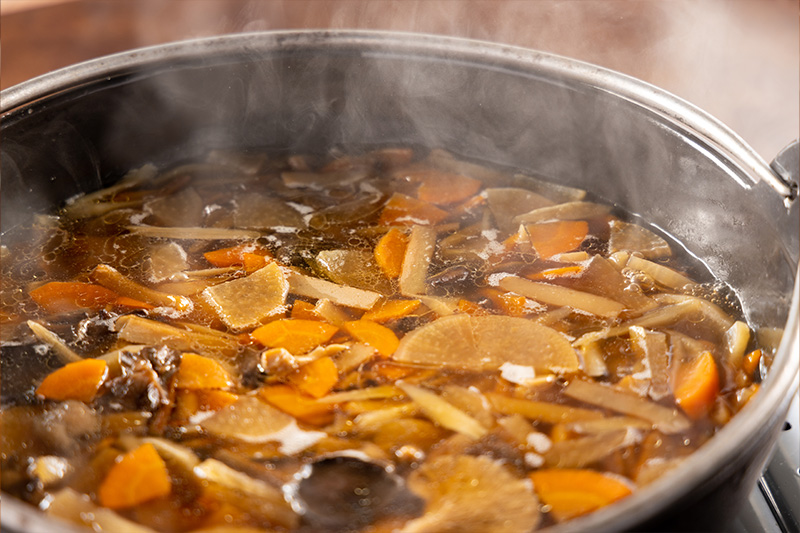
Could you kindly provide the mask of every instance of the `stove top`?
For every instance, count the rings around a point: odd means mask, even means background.
[[[755,488],[749,498],[746,506],[735,520],[731,530],[735,533],[768,532],[800,533],[800,402],[795,395],[772,458]]]

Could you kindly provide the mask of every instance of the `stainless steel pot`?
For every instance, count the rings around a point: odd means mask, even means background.
[[[323,152],[339,146],[404,143],[441,147],[467,157],[511,166],[572,186],[581,187],[648,220],[676,238],[719,277],[736,288],[749,320],[756,326],[786,328],[769,375],[757,397],[716,436],[675,471],[618,504],[556,528],[560,531],[722,529],[752,488],[770,454],[798,380],[798,190],[783,158],[771,168],[733,132],[704,112],[655,87],[614,72],[553,55],[495,44],[430,36],[361,32],[307,32],[244,34],[167,45],[120,54],[69,67],[2,92],[2,233],[76,194],[104,187],[132,167],[192,155],[209,146],[266,146],[301,152]],[[26,531],[49,531],[53,528],[34,511],[4,494],[2,527]]]

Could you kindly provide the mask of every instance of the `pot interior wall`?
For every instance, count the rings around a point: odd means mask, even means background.
[[[703,139],[641,105],[564,72],[541,71],[535,66],[446,49],[424,52],[376,47],[367,52],[342,45],[313,43],[300,46],[243,47],[235,52],[199,54],[189,59],[161,58],[144,69],[123,69],[40,100],[4,116],[2,154],[2,232],[75,194],[100,188],[148,161],[161,162],[222,146],[271,147],[299,152],[321,152],[336,147],[404,143],[444,148],[466,157],[507,165],[565,184],[580,187],[643,217],[679,240],[723,280],[736,287],[750,317],[756,324],[782,326],[788,311],[797,258],[794,216],[785,211],[778,195],[730,164]]]

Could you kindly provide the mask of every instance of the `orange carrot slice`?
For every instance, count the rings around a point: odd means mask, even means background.
[[[315,311],[316,308],[314,304],[301,300],[295,300],[292,305],[291,314],[291,318],[295,319],[314,320],[320,320],[321,318]]]
[[[204,253],[204,257],[209,263],[218,268],[236,266],[243,266],[247,267],[249,262],[251,267],[255,270],[265,265],[271,257],[270,253],[266,249],[245,243],[235,246],[211,251]]]
[[[475,316],[485,315],[488,314],[488,311],[477,303],[464,299],[459,299],[457,304],[457,308],[459,312]]]
[[[263,345],[272,348],[284,348],[293,354],[303,354],[330,340],[339,329],[335,326],[319,321],[299,319],[279,319],[257,328],[250,335]]]
[[[99,285],[81,282],[49,282],[29,292],[35,302],[50,313],[60,313],[86,309],[98,310],[116,301],[119,296],[114,292]]]
[[[674,392],[676,402],[689,417],[696,420],[706,415],[710,410],[719,393],[719,372],[713,356],[710,352],[703,352],[699,357],[679,370],[676,380],[676,384]]]
[[[492,291],[488,293],[489,297],[495,305],[505,314],[509,316],[520,317],[524,316],[529,313],[526,308],[527,300],[524,296],[509,292]]]
[[[270,404],[304,422],[316,425],[324,425],[332,419],[335,404],[318,403],[315,399],[301,392],[289,385],[272,385],[259,388],[259,396]]]
[[[195,391],[198,397],[199,405],[199,409],[203,411],[217,411],[230,405],[238,399],[238,395],[224,390],[198,390],[200,391]]]
[[[243,256],[243,263],[244,269],[248,272],[253,272],[263,267],[270,261],[269,257],[255,253],[244,253]]]
[[[481,182],[477,180],[463,175],[432,170],[418,174],[418,179],[422,182],[417,191],[417,198],[423,201],[439,205],[447,205],[466,200],[475,194],[481,188]]]
[[[176,381],[176,387],[182,389],[189,389],[193,390],[202,389],[221,389],[231,387],[234,383],[227,371],[223,368],[221,364],[210,358],[191,353],[183,353],[181,356],[181,363],[178,369]]]
[[[114,304],[118,306],[131,308],[136,309],[142,309],[146,310],[155,308],[155,306],[129,297],[121,296],[114,301]]]
[[[592,470],[578,469],[544,469],[531,472],[530,477],[534,484],[534,489],[543,503],[550,507],[550,513],[559,522],[588,513],[631,494],[631,488],[622,481]]]
[[[370,320],[374,322],[382,323],[386,322],[407,316],[417,309],[421,303],[420,300],[386,300],[372,308],[363,315],[362,319]]]
[[[418,371],[419,369],[414,367],[394,364],[387,362],[382,362],[375,365],[373,369],[378,375],[390,382],[394,382],[400,379],[402,379]]]
[[[385,357],[391,356],[395,351],[399,344],[399,340],[393,331],[385,326],[369,320],[361,319],[361,320],[345,322],[342,327],[348,333],[357,340],[366,344],[372,347]]]
[[[462,216],[486,204],[487,200],[483,194],[477,194],[454,206],[449,209],[451,217],[457,217]]]
[[[584,268],[580,265],[567,265],[569,266],[557,267],[537,272],[527,275],[526,278],[533,280],[547,280],[557,278],[573,276],[579,274]]]
[[[560,221],[546,222],[526,225],[526,228],[530,236],[530,243],[541,257],[547,258],[557,254],[572,251],[579,247],[588,234],[588,222],[581,220],[566,220]]]
[[[173,420],[182,421],[186,421],[200,411],[200,404],[198,392],[199,391],[182,389],[184,390],[177,390],[175,395],[174,408],[171,414]]]
[[[379,267],[388,278],[395,279],[399,277],[402,271],[403,262],[409,238],[405,233],[397,228],[391,228],[379,241],[374,250],[375,260]]]
[[[402,226],[423,225],[434,225],[443,220],[448,216],[448,212],[441,209],[430,203],[399,193],[394,193],[383,207],[378,224],[387,226],[398,225]]]
[[[744,373],[748,376],[752,376],[758,367],[760,360],[762,356],[762,352],[759,348],[746,354],[742,363],[742,369]]]
[[[131,507],[147,501],[166,496],[171,492],[171,482],[166,465],[152,444],[147,443],[126,454],[112,467],[99,487],[98,496],[101,505],[113,509],[119,509]]]
[[[86,402],[91,402],[105,379],[107,372],[107,362],[101,359],[84,359],[64,366],[54,371],[45,378],[36,390],[37,394],[47,399],[62,401],[71,399]]]
[[[222,409],[232,404],[238,399],[238,395],[227,391],[214,389],[200,390],[179,389],[176,394],[175,403],[175,408],[172,413],[173,417],[178,420],[188,420],[199,412],[214,412]]]
[[[338,370],[331,357],[322,357],[300,368],[296,372],[289,376],[289,381],[295,385],[297,389],[315,398],[320,398],[329,393],[339,380]]]

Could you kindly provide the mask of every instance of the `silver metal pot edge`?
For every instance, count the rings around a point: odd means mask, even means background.
[[[603,68],[555,55],[516,47],[466,39],[428,35],[363,31],[307,31],[249,33],[178,42],[119,53],[61,69],[0,92],[0,113],[6,114],[35,103],[48,96],[99,80],[131,72],[143,66],[179,61],[243,48],[317,46],[322,42],[340,46],[370,49],[377,53],[382,49],[447,54],[512,63],[534,64],[542,71],[570,77],[624,98],[675,123],[692,129],[749,175],[770,185],[787,205],[795,202],[797,184],[778,174],[741,138],[718,120],[695,106],[661,89],[631,77]],[[742,445],[755,438],[765,421],[784,417],[792,393],[798,389],[797,355],[800,350],[798,335],[800,320],[800,276],[796,276],[790,313],[775,363],[761,391],[750,404],[709,442],[674,471],[619,503],[588,516],[554,528],[559,531],[622,529],[634,525],[641,516],[641,509],[645,504],[649,513],[665,508],[684,495],[692,480],[701,479],[724,467],[739,452]],[[6,495],[7,511],[18,507],[18,502]],[[24,516],[27,506],[20,503],[18,511]],[[12,517],[12,526],[23,526],[24,520],[15,524]]]
[[[692,128],[739,166],[767,183],[788,202],[795,199],[798,183],[786,182],[784,177],[773,171],[763,158],[738,135],[716,118],[690,103],[658,87],[612,70],[554,54],[508,45],[462,38],[399,32],[382,32],[363,30],[303,30],[243,33],[188,40],[142,48],[110,55],[63,68],[0,92],[0,115],[35,101],[43,96],[76,87],[76,80],[87,83],[161,61],[173,61],[211,54],[220,54],[251,45],[256,47],[267,45],[290,47],[314,46],[323,41],[332,45],[357,46],[364,49],[423,50],[451,51],[476,57],[536,63],[540,70],[569,76],[588,85],[603,89],[634,102],[674,122]]]

